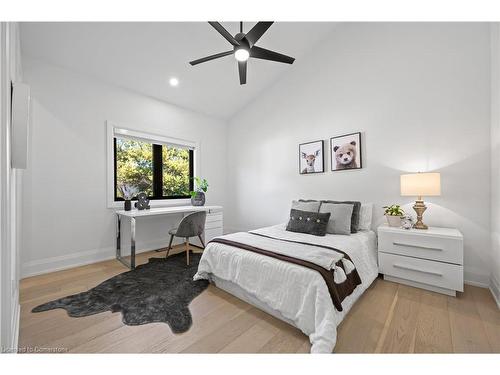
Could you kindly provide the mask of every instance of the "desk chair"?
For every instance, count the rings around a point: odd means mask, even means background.
[[[201,235],[204,231],[206,218],[206,211],[201,211],[199,212],[191,213],[183,218],[179,224],[178,228],[172,229],[168,232],[171,236],[168,249],[166,255],[167,259],[171,248],[174,237],[181,237],[185,238],[185,242],[186,256],[187,265],[189,265],[189,238],[197,236],[200,240],[204,249],[205,245]]]

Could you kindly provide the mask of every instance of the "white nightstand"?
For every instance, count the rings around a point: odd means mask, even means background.
[[[463,291],[463,236],[457,229],[433,227],[426,230],[412,229],[408,230],[383,225],[378,228],[378,249],[379,271],[384,275],[384,279],[454,296],[456,295],[456,291]]]

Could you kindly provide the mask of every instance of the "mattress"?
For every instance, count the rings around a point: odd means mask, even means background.
[[[335,347],[337,335],[337,327],[354,304],[378,275],[376,243],[376,234],[372,231],[364,231],[351,235],[332,235],[328,234],[320,239],[321,243],[341,250],[347,253],[355,265],[362,282],[342,303],[342,311],[335,310],[325,282],[318,272],[301,266],[220,243],[209,243],[203,253],[195,279],[208,279],[218,287],[278,318],[298,328],[305,334],[309,336],[312,353],[331,353]],[[304,241],[318,242],[318,237],[302,234]],[[285,233],[285,225],[278,225],[271,228]]]

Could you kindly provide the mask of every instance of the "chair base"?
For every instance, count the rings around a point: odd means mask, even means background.
[[[189,238],[186,238],[184,243],[186,255],[186,264],[189,265],[190,263],[189,256],[190,258],[190,251],[192,251],[191,247],[190,246],[199,248],[198,246],[194,245],[190,245]],[[175,235],[171,235],[171,236],[167,250],[166,257],[164,258],[168,258],[170,251],[172,248],[173,238],[174,240]],[[205,244],[201,235],[197,235],[203,247],[200,248],[203,253],[204,247],[205,249]],[[159,250],[155,250],[157,251],[161,251],[160,248]]]

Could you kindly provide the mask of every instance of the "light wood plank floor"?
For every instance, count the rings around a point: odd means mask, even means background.
[[[211,353],[308,353],[310,348],[308,338],[297,329],[212,286],[195,299],[190,306],[193,317],[193,325],[188,332],[174,335],[166,324],[157,323],[140,326],[126,326],[121,321],[121,314],[108,312],[81,318],[71,318],[61,309],[34,314],[30,312],[33,307],[53,299],[87,290],[105,280],[126,270],[119,262],[112,260],[95,264],[25,279],[21,281],[21,313],[19,347],[40,351],[52,351],[57,348],[64,352],[103,352],[122,353],[126,352]],[[465,291],[455,298],[377,279],[355,305],[339,328],[335,352],[354,353],[437,353],[500,352],[500,312],[488,290],[467,285]],[[138,264],[146,262],[149,257],[159,257],[165,253],[150,252],[137,255]]]

